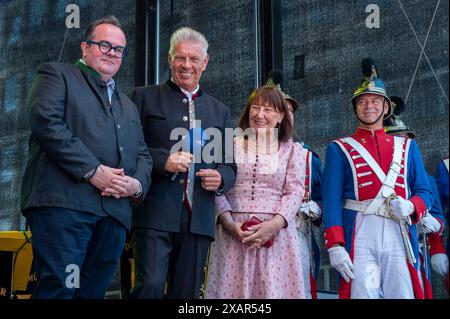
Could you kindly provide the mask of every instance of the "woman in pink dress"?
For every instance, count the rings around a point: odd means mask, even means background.
[[[258,89],[250,95],[240,121],[239,127],[253,134],[236,137],[234,141],[234,155],[238,168],[235,186],[224,195],[216,197],[217,225],[216,241],[211,246],[205,294],[205,298],[253,298],[257,299],[268,298],[304,298],[304,290],[300,251],[295,220],[295,216],[302,201],[304,190],[305,157],[306,153],[299,143],[294,143],[292,139],[293,129],[287,115],[287,107],[283,96],[276,88],[266,86]],[[263,222],[246,228],[241,226],[253,216]],[[270,247],[270,239],[273,243]]]

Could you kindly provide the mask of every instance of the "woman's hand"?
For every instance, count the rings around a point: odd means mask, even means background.
[[[249,245],[252,248],[259,248],[265,243],[277,234],[279,230],[286,226],[286,221],[281,215],[277,214],[270,220],[268,220],[256,225],[254,225],[248,228],[249,231],[254,231],[254,234],[243,239],[242,243]]]
[[[235,222],[232,217],[231,212],[232,211],[227,211],[219,216],[218,221],[223,227],[230,235],[240,242],[244,242],[242,241],[249,236],[250,236],[255,233],[255,230],[251,230],[243,231],[241,227],[243,223]]]

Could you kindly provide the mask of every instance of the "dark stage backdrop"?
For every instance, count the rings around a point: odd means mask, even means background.
[[[389,0],[351,0],[319,1],[280,0],[281,38],[281,61],[284,74],[283,89],[302,104],[296,115],[297,134],[323,157],[326,146],[333,139],[351,133],[356,127],[350,100],[352,94],[362,78],[360,64],[362,57],[370,56],[376,60],[381,76],[386,81],[388,94],[400,96],[408,102],[402,119],[417,133],[417,141],[422,152],[427,170],[433,175],[438,161],[448,155],[448,110],[448,1]],[[130,53],[125,60],[117,77],[118,82],[123,91],[129,94],[135,84],[135,69],[143,62],[136,59],[136,1],[58,0],[0,0],[0,230],[16,230],[25,227],[19,209],[20,184],[27,157],[29,136],[26,105],[27,94],[39,63],[51,61],[74,63],[80,56],[80,43],[84,38],[84,32],[89,22],[112,13],[120,19],[126,32]],[[262,53],[256,49],[258,30],[255,25],[255,2],[251,0],[160,0],[160,20],[159,81],[163,82],[170,77],[167,61],[170,34],[179,26],[190,26],[205,34],[210,44],[210,61],[201,83],[205,90],[231,107],[233,121],[237,121],[249,94],[266,75],[260,73]],[[337,289],[335,272],[330,270],[328,258],[323,250],[319,289]],[[66,5],[76,3],[80,10],[80,29],[66,29]],[[367,28],[366,23],[366,7],[371,4],[378,4],[380,21],[379,28]],[[440,278],[434,273],[434,288],[437,297],[447,297]],[[323,247],[323,231],[318,229],[316,234]],[[119,286],[117,276],[110,290],[117,290]]]

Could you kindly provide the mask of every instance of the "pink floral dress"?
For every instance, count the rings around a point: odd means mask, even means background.
[[[295,143],[291,140],[287,142],[281,142],[277,152],[265,155],[251,152],[244,149],[238,138],[235,142],[235,158],[238,168],[235,186],[225,194],[216,198],[216,209],[218,214],[231,210],[233,219],[237,222],[245,222],[251,215],[255,215],[262,220],[269,220],[276,214],[282,215],[288,223],[287,227],[280,230],[275,236],[273,245],[269,248],[250,248],[233,237],[219,224],[217,228],[216,240],[211,246],[205,294],[205,298],[253,298],[257,299],[270,298],[304,298],[304,288],[300,253],[295,218],[304,193],[305,151],[299,143]]]

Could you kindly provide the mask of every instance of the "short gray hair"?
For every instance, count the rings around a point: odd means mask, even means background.
[[[178,43],[188,41],[198,43],[202,46],[203,50],[202,50],[205,57],[207,55],[208,47],[208,42],[203,34],[191,28],[187,27],[181,27],[175,31],[172,35],[170,39],[170,45],[169,54],[172,60],[175,53],[175,48]]]

